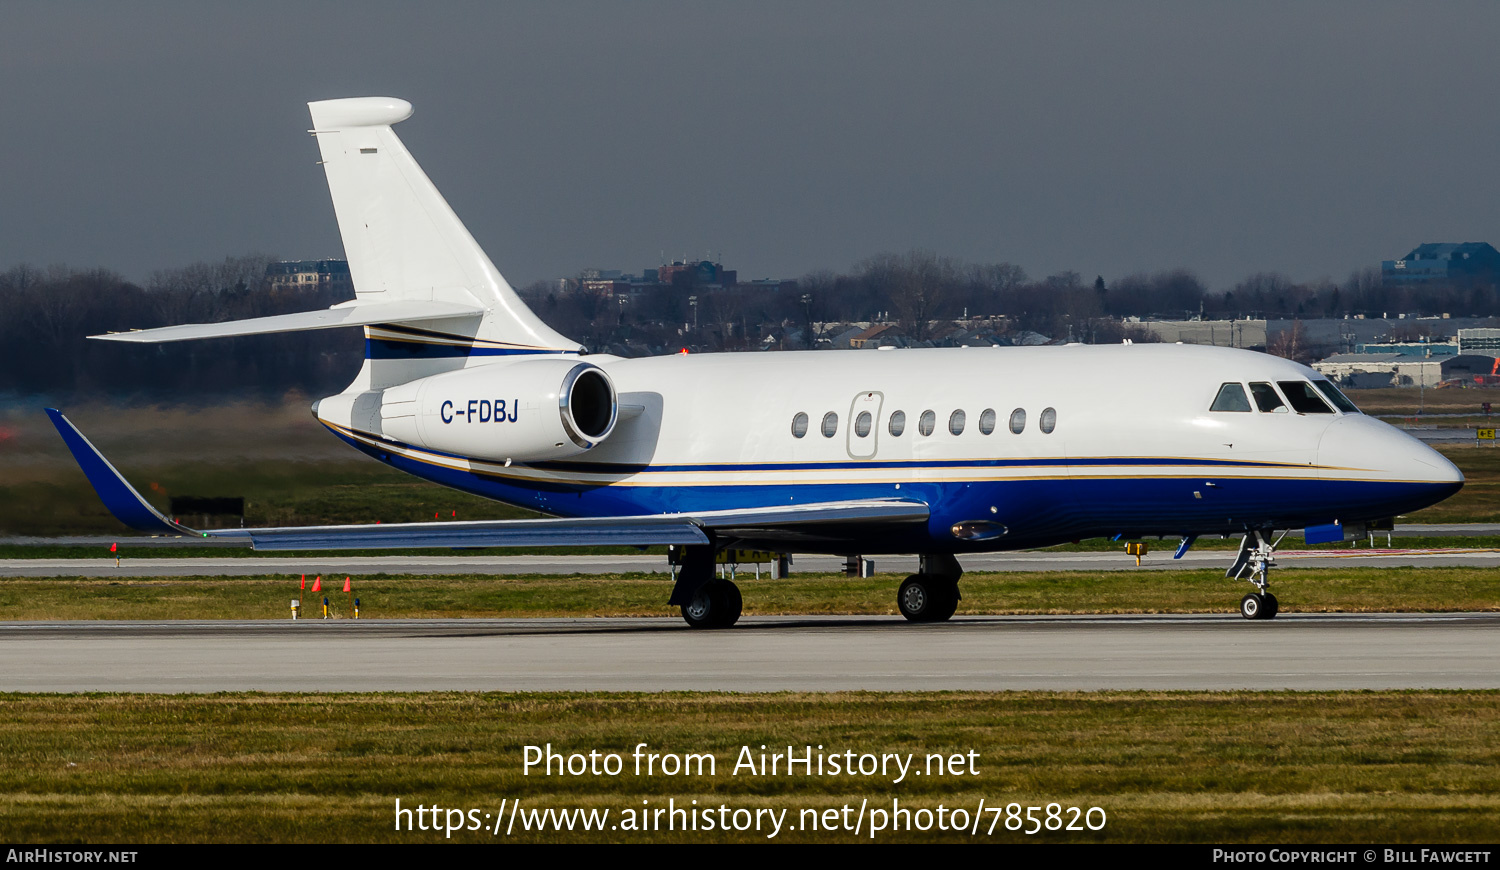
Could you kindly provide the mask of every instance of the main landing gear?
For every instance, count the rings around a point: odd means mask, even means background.
[[[715,576],[715,547],[705,546],[685,546],[675,585],[668,604],[678,606],[685,621],[693,628],[727,628],[735,624],[742,612],[742,595],[734,582]]]
[[[919,573],[909,576],[901,585],[897,594],[898,607],[903,616],[910,622],[939,622],[948,620],[954,613],[961,596],[957,583],[962,574],[962,568],[953,556],[944,554],[933,556],[924,555],[920,559]]]
[[[1226,572],[1226,577],[1245,579],[1257,586],[1258,592],[1246,594],[1240,601],[1240,614],[1246,619],[1273,619],[1279,611],[1279,604],[1275,596],[1268,591],[1268,576],[1270,567],[1274,564],[1274,551],[1285,533],[1273,542],[1266,539],[1273,531],[1250,530],[1244,537],[1235,563]]]
[[[690,603],[681,606],[680,610],[684,619],[692,628],[728,628],[738,620],[742,611],[742,596],[736,584],[729,580],[716,578],[700,586]]]

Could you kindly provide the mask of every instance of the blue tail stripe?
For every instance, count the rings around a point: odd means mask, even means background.
[[[567,353],[567,351],[537,348],[481,347],[466,345],[455,345],[414,341],[396,341],[367,337],[365,341],[365,355],[367,359],[390,360],[415,360],[502,356],[512,356]]]

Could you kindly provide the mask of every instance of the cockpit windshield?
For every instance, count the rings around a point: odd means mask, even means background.
[[[1351,400],[1329,381],[1323,380],[1313,380],[1313,385],[1337,407],[1341,412],[1351,414],[1361,413]]]
[[[1301,414],[1333,414],[1333,409],[1321,399],[1318,392],[1307,381],[1283,381],[1278,384],[1295,411]]]
[[[1250,412],[1251,408],[1243,388],[1240,384],[1230,382],[1222,385],[1210,409],[1211,411],[1224,412]]]
[[[1270,383],[1259,382],[1249,384],[1259,412],[1286,411],[1285,404]]]

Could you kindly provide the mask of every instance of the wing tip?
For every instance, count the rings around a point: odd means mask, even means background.
[[[119,521],[132,529],[160,534],[199,534],[168,519],[148,503],[72,422],[57,408],[44,408],[83,474],[107,510]]]

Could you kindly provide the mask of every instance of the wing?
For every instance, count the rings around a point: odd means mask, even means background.
[[[233,529],[200,531],[182,525],[158,512],[58,409],[46,411],[106,508],[122,523],[137,530],[162,535],[246,540],[257,550],[399,549],[455,547],[695,545],[710,543],[708,531],[732,533],[773,530],[792,536],[800,527],[819,528],[846,523],[924,523],[929,516],[926,503],[892,499],[853,500],[730,510],[653,515],[567,519],[508,520]]]

